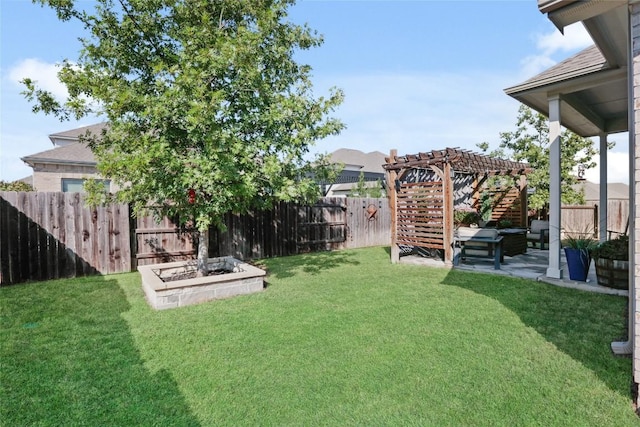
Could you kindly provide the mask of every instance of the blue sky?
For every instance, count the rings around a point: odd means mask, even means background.
[[[499,132],[513,130],[519,104],[503,93],[503,89],[519,83],[591,44],[590,38],[580,24],[566,29],[564,37],[537,9],[536,0],[485,1],[351,1],[308,0],[299,2],[290,11],[290,20],[300,23],[306,22],[325,37],[322,47],[298,54],[299,61],[312,65],[316,96],[324,95],[334,85],[345,91],[345,102],[335,114],[348,126],[341,135],[317,142],[313,152],[330,152],[342,147],[387,153],[395,147],[401,155],[449,147],[458,147],[477,150],[476,144],[485,141],[495,148],[499,142]],[[0,180],[15,180],[31,174],[31,170],[19,158],[52,148],[48,135],[101,121],[95,118],[86,118],[79,122],[59,122],[56,118],[30,112],[31,106],[20,93],[19,80],[28,76],[57,93],[65,93],[55,78],[56,64],[66,58],[76,60],[80,46],[77,38],[83,34],[79,24],[59,22],[51,11],[25,0],[2,0],[0,11]],[[618,145],[610,155],[609,163],[626,165],[626,137],[613,136]],[[628,181],[625,168],[609,168],[609,182]],[[597,171],[588,174],[589,179],[597,181]]]

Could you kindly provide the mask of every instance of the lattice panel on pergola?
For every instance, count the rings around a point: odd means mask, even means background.
[[[522,210],[522,199],[520,191],[518,188],[513,187],[507,190],[487,190],[491,193],[493,200],[493,206],[491,214],[491,220],[497,223],[501,221],[510,221],[512,227],[525,227],[528,225],[522,223],[523,219]]]
[[[441,181],[431,181],[433,182],[409,183],[401,183],[397,196],[397,230],[396,235],[398,243],[426,248],[443,249],[443,235],[444,201],[443,186]]]

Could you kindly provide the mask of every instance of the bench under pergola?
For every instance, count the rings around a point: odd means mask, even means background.
[[[391,209],[392,246],[391,253],[392,262],[399,262],[400,246],[424,248],[430,251],[441,250],[446,264],[453,261],[454,210],[478,209],[482,194],[489,194],[491,198],[491,222],[507,220],[515,227],[527,227],[527,185],[526,174],[531,171],[529,164],[496,158],[457,148],[448,148],[398,157],[397,150],[392,150],[384,166],[389,192],[389,201]],[[491,178],[498,176],[512,178],[500,180],[510,184],[499,188],[490,188]]]

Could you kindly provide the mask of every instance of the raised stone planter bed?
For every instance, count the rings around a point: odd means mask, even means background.
[[[141,266],[137,267],[142,277],[142,284],[147,300],[152,307],[159,310],[196,304],[216,299],[226,298],[237,295],[258,292],[264,290],[264,281],[265,271],[229,256],[228,257],[210,258],[208,262],[210,271],[215,270],[222,273],[203,277],[199,277],[187,279],[172,280],[196,271],[196,261],[185,261]]]

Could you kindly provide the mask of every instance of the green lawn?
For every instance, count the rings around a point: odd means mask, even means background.
[[[631,359],[611,356],[609,343],[624,336],[626,298],[586,293],[521,279],[404,265],[391,265],[385,247],[265,260],[269,287],[262,293],[178,309],[156,312],[147,307],[137,273],[19,285],[0,289],[1,317],[0,424],[10,426],[340,425],[491,426],[620,426],[640,424],[630,404]]]

